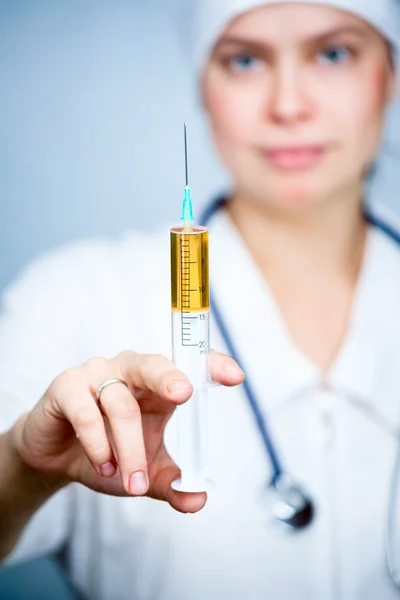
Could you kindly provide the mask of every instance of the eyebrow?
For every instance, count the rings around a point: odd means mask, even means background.
[[[341,26],[316,35],[305,38],[300,43],[310,45],[326,41],[330,38],[344,34],[355,34],[359,37],[366,38],[370,36],[370,32],[366,29],[350,25],[348,26]],[[218,51],[223,45],[234,44],[244,46],[255,49],[263,49],[267,48],[272,49],[268,42],[232,35],[225,35],[219,40],[215,46],[214,51]]]

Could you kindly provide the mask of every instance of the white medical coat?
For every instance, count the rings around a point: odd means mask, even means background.
[[[400,597],[388,573],[385,550],[385,534],[394,472],[395,491],[400,475],[396,466],[400,399],[400,248],[381,232],[371,227],[348,332],[338,356],[324,383],[317,367],[294,345],[267,286],[228,216],[220,211],[210,223],[211,284],[258,398],[285,467],[308,491],[316,504],[316,517],[311,527],[296,535],[281,534],[270,527],[265,487],[272,471],[243,389],[212,388],[209,395],[209,475],[216,483],[205,508],[195,515],[180,514],[164,503],[145,498],[116,498],[102,495],[75,484],[59,492],[34,516],[9,561],[13,562],[66,547],[67,566],[75,584],[93,600],[376,600],[393,600]],[[117,240],[100,239],[75,245],[39,259],[7,292],[0,327],[0,428],[5,431],[23,411],[30,410],[57,374],[94,356],[111,357],[125,349],[170,355],[169,231],[150,235],[129,234]],[[175,417],[166,431],[166,444],[172,455],[176,455]],[[212,347],[225,351],[217,328],[211,323]],[[393,535],[395,551],[400,543],[400,527]]]

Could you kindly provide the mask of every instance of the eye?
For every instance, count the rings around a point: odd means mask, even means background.
[[[248,54],[241,54],[232,57],[228,60],[228,64],[231,70],[237,72],[248,72],[260,69],[262,65],[262,61],[254,55]]]
[[[331,46],[319,52],[317,56],[319,61],[323,64],[327,65],[334,64],[340,64],[347,63],[350,59],[352,54],[349,48],[345,46]]]

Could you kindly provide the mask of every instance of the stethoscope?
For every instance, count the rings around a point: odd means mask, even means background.
[[[286,469],[280,459],[276,445],[269,430],[267,421],[263,413],[249,378],[246,378],[242,385],[264,445],[267,458],[272,468],[272,476],[267,486],[269,494],[271,515],[274,523],[284,529],[292,532],[301,531],[311,524],[315,515],[315,504],[310,495],[299,482],[296,482]],[[239,365],[243,364],[218,304],[215,296],[211,291],[210,300],[211,313],[222,337],[229,354]],[[379,229],[400,247],[400,234],[393,228],[366,209],[365,218],[369,224]],[[199,220],[201,225],[207,226],[218,211],[225,207],[228,201],[225,197],[220,197],[207,206]]]

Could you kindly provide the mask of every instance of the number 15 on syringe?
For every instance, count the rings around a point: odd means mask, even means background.
[[[205,470],[207,457],[206,427],[206,410],[207,388],[209,384],[209,358],[210,350],[209,319],[210,299],[209,276],[208,233],[207,228],[194,225],[191,194],[188,181],[186,125],[184,129],[185,150],[186,184],[182,209],[182,226],[171,228],[171,289],[173,362],[186,375],[193,386],[193,395],[184,405],[177,407],[178,431],[178,465],[181,470],[181,479],[174,481],[171,486],[176,490],[184,492],[201,492],[210,490],[213,486],[212,482],[206,478]]]

